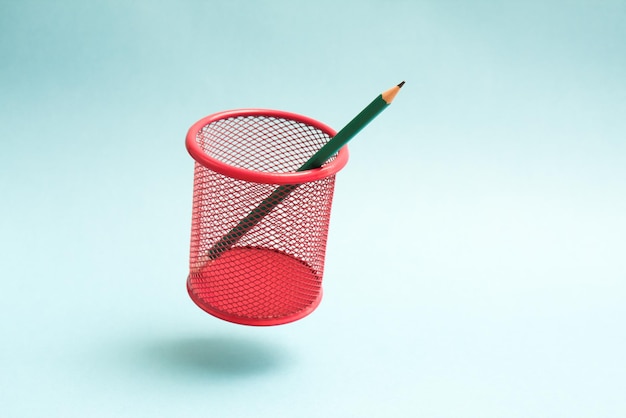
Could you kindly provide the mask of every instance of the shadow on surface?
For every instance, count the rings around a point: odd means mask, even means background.
[[[215,337],[180,338],[175,340],[149,341],[135,348],[133,364],[151,372],[155,371],[160,374],[177,375],[181,374],[202,377],[242,377],[270,373],[284,367],[289,360],[283,349],[275,347],[256,341],[231,337]]]

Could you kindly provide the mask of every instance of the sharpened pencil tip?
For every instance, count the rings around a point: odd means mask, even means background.
[[[390,104],[405,82],[403,80],[401,83],[382,93],[381,96],[386,103]]]

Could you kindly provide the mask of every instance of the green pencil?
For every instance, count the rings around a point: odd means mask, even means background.
[[[404,81],[384,92],[377,97],[296,171],[303,171],[321,167],[325,162],[335,154],[351,139],[389,105],[404,84]],[[278,187],[254,209],[215,244],[208,250],[207,261],[216,259],[224,252],[229,249],[275,207],[299,186],[295,185],[283,185]]]

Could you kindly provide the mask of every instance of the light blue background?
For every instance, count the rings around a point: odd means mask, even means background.
[[[612,417],[626,416],[626,116],[626,2],[622,1],[247,1],[0,1],[0,416],[5,417]],[[191,210],[192,160],[184,150],[184,136],[190,124],[210,113],[238,107],[268,107],[306,114],[339,129],[380,92],[402,80],[408,81],[393,105],[351,143],[351,160],[338,177],[327,254],[324,301],[309,318],[283,327],[255,328],[233,325],[208,316],[191,302],[185,291]]]

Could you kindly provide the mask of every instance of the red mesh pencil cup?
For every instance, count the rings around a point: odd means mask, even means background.
[[[210,314],[227,321],[248,325],[278,325],[298,320],[309,314],[319,305],[322,295],[322,280],[329,221],[336,174],[348,161],[348,150],[345,146],[321,168],[304,171],[296,171],[336,133],[333,129],[311,118],[283,111],[260,109],[242,109],[217,113],[201,119],[189,129],[186,139],[186,147],[195,161],[190,259],[190,271],[187,281],[188,294],[198,306]]]

